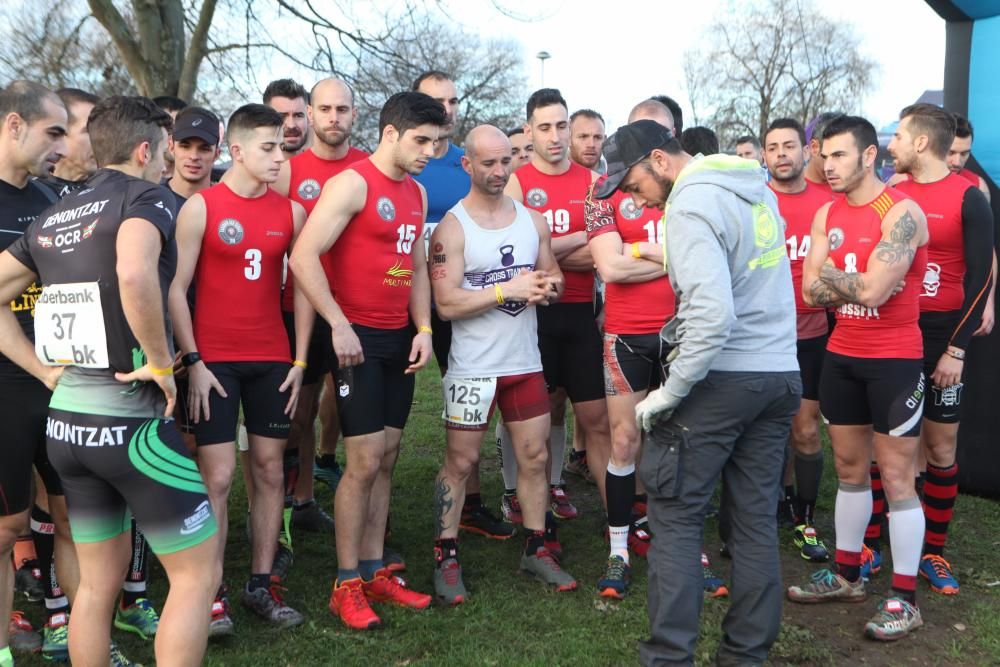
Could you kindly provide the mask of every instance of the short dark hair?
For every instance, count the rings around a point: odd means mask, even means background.
[[[31,81],[23,80],[15,80],[0,92],[0,118],[5,117],[11,113],[16,113],[29,124],[44,115],[43,102],[47,99],[57,102],[61,102],[54,92],[42,85]]]
[[[526,109],[527,114],[526,117],[529,121],[536,109],[559,104],[568,110],[568,105],[558,89],[552,88],[542,88],[532,93],[527,102]]]
[[[761,147],[761,143],[758,138],[752,135],[743,135],[736,139],[735,145],[749,143],[759,150]]]
[[[444,126],[447,122],[447,115],[442,104],[428,95],[414,91],[395,93],[387,100],[380,113],[379,120],[379,130],[380,136],[387,126],[391,125],[402,135],[409,130],[425,124]]]
[[[834,118],[827,123],[822,134],[822,141],[847,133],[851,134],[860,152],[864,151],[870,146],[879,147],[877,132],[873,124],[863,117],[843,114]]]
[[[506,132],[507,137],[509,138],[516,135],[524,134],[524,127],[518,127],[510,130]]]
[[[309,95],[303,86],[294,80],[289,78],[273,80],[268,84],[263,93],[262,99],[264,104],[268,104],[273,97],[282,97],[290,99],[295,99],[302,98],[308,105],[309,101]]]
[[[135,146],[148,141],[155,151],[160,149],[160,129],[171,130],[173,121],[168,113],[149,98],[138,96],[112,96],[99,101],[90,113],[87,126],[95,159],[99,167],[128,163]]]
[[[603,124],[605,123],[603,116],[598,112],[591,109],[581,109],[574,112],[570,116],[570,120],[571,124],[578,117],[588,118],[598,120]]]
[[[971,122],[965,117],[959,114],[954,114],[956,123],[956,127],[955,136],[958,138],[974,138],[974,131]]]
[[[803,147],[807,143],[804,129],[801,123],[796,119],[788,117],[784,117],[773,120],[768,127],[765,133],[765,142],[767,137],[772,131],[780,129],[791,129],[796,132]],[[742,143],[738,141],[737,143]]]
[[[282,116],[272,108],[264,104],[249,103],[240,107],[229,117],[226,134],[227,142],[232,143],[234,135],[251,130],[261,127],[272,127],[277,128],[283,125]]]
[[[675,136],[679,137],[683,131],[683,113],[679,104],[673,99],[666,95],[656,95],[649,98],[650,99],[659,102],[668,108],[673,118],[674,122]]]
[[[425,80],[430,79],[441,81],[454,81],[450,75],[440,70],[429,70],[421,73],[414,81],[411,88],[411,92],[418,92],[420,86]]]
[[[845,114],[841,112],[823,112],[808,122],[805,128],[806,142],[810,142],[814,139],[821,140],[825,129],[831,120]]]
[[[946,158],[956,133],[956,123],[954,115],[950,112],[936,105],[924,103],[918,103],[905,107],[900,113],[900,120],[910,118],[910,124],[918,134],[926,134],[929,141],[928,147],[935,156],[941,159]]]
[[[177,112],[184,109],[188,106],[188,102],[179,97],[167,95],[152,97],[152,101],[161,108],[169,112]]]
[[[717,154],[720,150],[719,141],[715,132],[709,128],[702,126],[695,126],[685,129],[681,134],[680,139],[680,143],[684,150],[687,154],[695,155],[699,153],[706,155]]]
[[[76,120],[72,112],[72,106],[76,104],[85,104],[96,105],[101,99],[96,95],[77,88],[65,87],[55,91],[63,103],[67,110],[68,118],[70,124],[74,123]]]

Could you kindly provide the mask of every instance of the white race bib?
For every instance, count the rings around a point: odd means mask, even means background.
[[[479,426],[484,425],[488,422],[490,409],[496,392],[496,378],[455,378],[446,374],[442,381],[444,396],[444,409],[442,417],[448,423],[464,426]]]
[[[106,333],[98,282],[46,285],[35,304],[34,324],[36,354],[45,366],[72,365],[87,368],[103,369],[109,367]]]

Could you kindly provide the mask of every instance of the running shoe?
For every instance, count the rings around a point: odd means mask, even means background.
[[[434,581],[435,595],[439,603],[452,606],[458,605],[467,599],[468,593],[463,583],[461,566],[456,559],[450,558],[441,562],[434,570]]]
[[[631,569],[622,556],[612,554],[608,559],[604,573],[597,585],[599,596],[623,600],[631,582]]]
[[[648,522],[644,516],[638,522],[631,524],[628,539],[628,546],[631,552],[640,557],[646,558],[651,545],[651,536],[647,529]]]
[[[919,574],[928,581],[933,591],[947,595],[957,595],[959,591],[959,583],[953,574],[949,562],[939,555],[927,554],[922,557],[919,569]]]
[[[594,477],[590,470],[587,462],[586,451],[578,452],[574,450],[570,452],[569,456],[564,467],[565,472],[582,478],[589,483],[595,483]]]
[[[702,552],[701,557],[701,562],[703,577],[703,587],[705,592],[709,597],[716,598],[728,596],[728,589],[725,585],[723,579],[715,574],[711,568],[709,560],[706,553]]]
[[[863,544],[860,571],[862,580],[867,581],[873,576],[879,573],[882,562],[882,558],[880,550],[874,550]]]
[[[281,580],[285,580],[294,560],[293,550],[286,544],[279,540],[273,559],[271,571],[271,575]]]
[[[370,581],[363,583],[363,591],[370,601],[385,602],[412,609],[426,609],[432,601],[432,596],[420,593],[407,588],[405,581],[387,568],[383,567],[375,572],[374,578]]]
[[[891,597],[881,602],[876,613],[865,626],[864,631],[869,638],[884,641],[893,641],[901,638],[922,625],[922,617],[919,608],[905,600],[897,597]]]
[[[521,571],[538,579],[547,585],[552,586],[557,592],[571,591],[577,589],[577,582],[569,574],[562,570],[557,559],[544,547],[538,549],[534,555],[522,554],[520,565]]]
[[[406,564],[401,554],[387,545],[384,544],[382,561],[385,568],[392,572],[401,572],[406,570]]]
[[[142,663],[137,663],[129,660],[122,650],[118,647],[116,643],[112,641],[109,648],[110,662],[110,667],[143,667]]]
[[[550,508],[556,518],[566,520],[573,519],[578,516],[578,509],[571,503],[565,490],[562,486],[555,486],[550,488]]]
[[[321,508],[317,502],[314,500],[302,505],[293,507],[291,517],[291,526],[310,532],[326,534],[333,534],[335,525],[333,518]]]
[[[119,605],[116,609],[114,621],[114,626],[119,629],[135,633],[143,639],[149,639],[155,636],[158,628],[159,617],[151,602],[145,598],[138,598],[135,603],[124,608]]]
[[[339,463],[334,462],[332,466],[323,466],[317,457],[314,462],[313,476],[315,480],[321,481],[329,487],[332,492],[335,492],[343,475],[343,471]]]
[[[270,584],[267,588],[259,588],[252,591],[243,589],[242,602],[245,607],[278,628],[288,628],[300,625],[304,622],[304,617],[301,613],[284,603],[281,593],[287,589],[279,585],[278,577],[272,577]]]
[[[215,638],[225,636],[230,636],[234,634],[234,624],[228,612],[228,600],[223,596],[217,596],[212,605],[208,637]]]
[[[632,521],[635,522],[645,519],[648,511],[648,503],[641,500],[634,500],[631,507],[631,513]]]
[[[523,524],[523,517],[519,501],[516,494],[507,495],[506,492],[501,498],[500,508],[503,516],[504,521],[513,524]]]
[[[826,562],[829,558],[829,553],[823,542],[819,538],[817,532],[813,526],[808,524],[800,524],[794,528],[794,542],[796,546],[800,548],[800,554],[803,559],[813,562]]]
[[[68,629],[69,615],[66,611],[51,615],[43,630],[42,658],[50,661],[65,662],[69,660],[68,641]]]
[[[867,597],[863,579],[859,578],[857,582],[850,582],[830,568],[825,568],[815,572],[811,577],[809,582],[803,586],[790,586],[787,590],[787,595],[790,600],[800,603],[817,603],[833,601],[856,602],[863,602]]]
[[[493,539],[506,540],[513,536],[515,532],[514,526],[510,523],[502,520],[495,516],[482,504],[471,508],[464,508],[460,520],[460,529]]]
[[[24,560],[21,565],[16,571],[15,576],[15,592],[22,594],[29,602],[38,602],[44,599],[45,591],[42,579],[42,574],[39,568],[37,560]]]
[[[24,652],[37,652],[42,646],[42,638],[40,634],[34,630],[29,621],[25,618],[22,611],[15,610],[11,612],[8,629],[9,645],[13,651]]]
[[[363,581],[359,578],[354,578],[335,585],[328,605],[331,612],[340,618],[347,627],[360,630],[377,628],[381,623],[380,618],[374,613],[369,604],[363,588]]]

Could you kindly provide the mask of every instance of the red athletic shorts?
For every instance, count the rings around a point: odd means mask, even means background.
[[[477,426],[465,426],[444,422],[447,429],[485,431],[497,405],[505,422],[525,421],[549,413],[549,399],[543,373],[539,371],[530,373],[497,378],[497,386],[493,402],[490,407],[487,423]]]

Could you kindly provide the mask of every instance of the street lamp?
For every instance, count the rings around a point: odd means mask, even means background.
[[[551,58],[551,54],[544,50],[536,53],[536,58],[539,59],[541,67],[541,87],[544,87],[544,64],[547,59]]]

